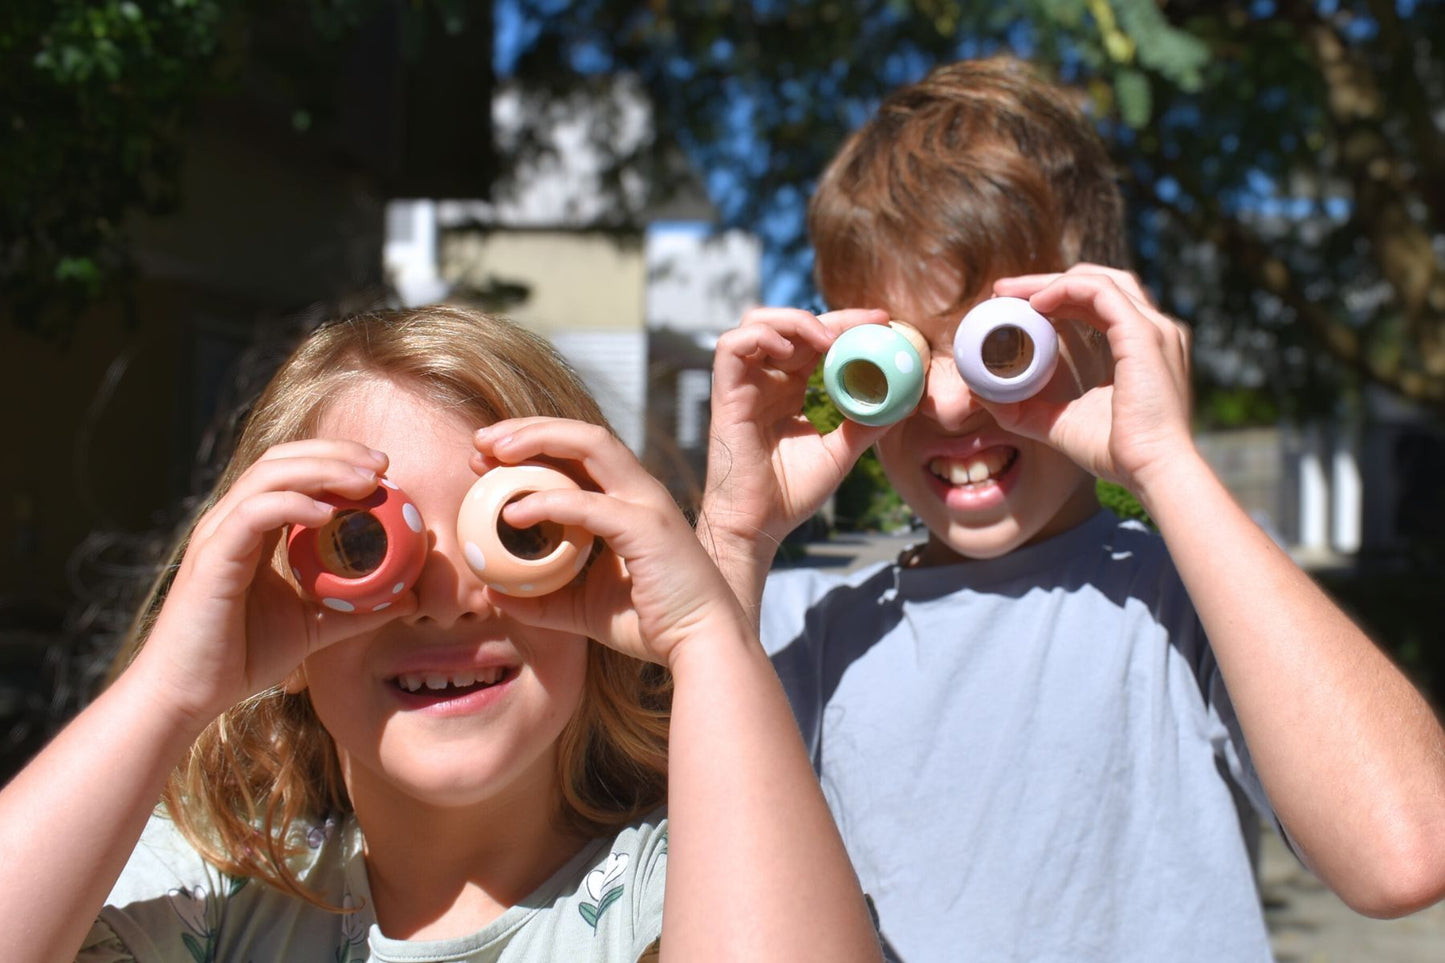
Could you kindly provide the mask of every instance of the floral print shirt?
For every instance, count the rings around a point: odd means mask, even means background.
[[[524,963],[553,960],[635,963],[660,936],[667,849],[667,820],[659,812],[621,829],[615,838],[594,840],[529,896],[477,932],[461,938],[431,941],[392,940],[381,933],[372,912],[360,831],[352,816],[306,828],[301,880],[330,903],[351,910],[347,914],[328,911],[255,880],[228,876],[203,861],[164,814],[153,815],[81,951],[76,963],[268,963],[293,960],[326,963]]]

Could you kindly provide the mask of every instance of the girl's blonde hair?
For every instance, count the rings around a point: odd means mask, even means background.
[[[313,331],[280,367],[250,411],[232,456],[206,504],[211,506],[270,446],[311,436],[330,401],[358,383],[385,377],[413,389],[481,426],[509,417],[540,415],[570,418],[606,426],[605,418],[578,376],[546,340],[508,321],[460,307],[434,306],[419,309],[367,313]],[[323,906],[324,902],[301,883],[287,859],[299,851],[293,830],[306,821],[351,811],[334,746],[304,692],[291,694],[278,687],[250,698],[216,718],[169,778],[163,800],[173,820],[206,860],[230,875],[256,878]],[[665,670],[590,642],[583,699],[559,740],[560,821],[566,828],[593,836],[609,832],[660,805],[665,798],[667,733],[672,683]],[[143,643],[165,598],[171,575],[189,540],[189,532],[178,543],[165,573],[153,588],[117,660],[112,676],[130,662]]]

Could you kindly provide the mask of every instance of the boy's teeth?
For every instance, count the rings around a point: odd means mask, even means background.
[[[488,668],[459,670],[451,674],[433,673],[411,673],[399,675],[396,679],[397,685],[408,692],[418,692],[424,688],[431,691],[442,690],[448,688],[465,688],[480,684],[489,686],[498,683],[505,674],[505,670],[501,665]]]
[[[966,459],[934,458],[930,463],[929,468],[932,473],[952,485],[959,486],[985,482],[1006,468],[1011,459],[1011,454],[1001,451],[991,450]]]

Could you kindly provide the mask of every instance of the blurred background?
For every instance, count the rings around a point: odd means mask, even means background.
[[[1194,325],[1199,443],[1243,504],[1361,619],[1437,700],[1444,692],[1445,444],[1445,4],[1437,0],[694,0],[492,0],[8,0],[0,11],[0,391],[7,437],[0,459],[0,771],[5,777],[89,696],[164,546],[211,478],[238,415],[301,330],[347,309],[451,299],[502,312],[549,335],[591,383],[623,437],[687,506],[695,503],[706,433],[710,356],[717,336],[759,302],[821,308],[811,284],[802,213],[814,179],[840,141],[888,90],[947,60],[1010,49],[1074,86],[1113,149],[1129,201],[1137,270],[1164,308]],[[866,463],[806,536],[907,527],[907,515]]]

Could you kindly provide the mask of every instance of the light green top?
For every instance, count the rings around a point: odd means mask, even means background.
[[[362,836],[353,817],[308,829],[301,880],[333,904],[357,908],[350,915],[330,912],[254,880],[232,878],[205,864],[167,818],[153,815],[80,953],[77,963],[258,963],[285,960],[349,963],[370,960],[380,963],[522,963],[557,960],[634,963],[660,935],[667,850],[667,820],[659,812],[622,829],[614,839],[595,839],[530,895],[474,935],[435,942],[387,939],[375,924],[362,849]]]

